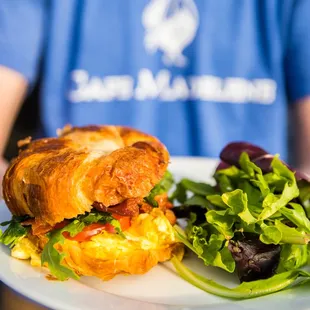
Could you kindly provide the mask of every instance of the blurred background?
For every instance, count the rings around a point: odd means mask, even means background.
[[[26,99],[23,104],[20,112],[16,120],[4,154],[6,159],[10,160],[18,154],[17,141],[21,140],[28,136],[35,136],[40,127],[39,108],[40,84],[41,82],[37,81],[34,88]]]
[[[35,137],[45,126],[49,135],[54,135],[56,130],[68,123],[75,125],[96,124],[119,124],[134,127],[159,137],[167,146],[172,155],[182,155],[217,157],[223,146],[234,140],[243,140],[259,145],[273,153],[280,153],[294,163],[294,153],[302,154],[298,163],[305,171],[310,171],[310,108],[310,25],[308,16],[310,11],[310,0],[143,0],[47,1],[49,6],[40,7],[24,6],[24,1],[0,0],[0,64],[11,64],[10,53],[1,53],[1,47],[11,46],[16,51],[29,54],[29,64],[13,63],[30,82],[32,90],[26,98],[15,122],[3,155],[9,161],[18,154],[17,141],[29,136]],[[36,305],[1,285],[0,310],[39,309]],[[24,42],[16,33],[16,28],[29,37]],[[291,123],[292,109],[298,117]],[[83,79],[87,80],[85,89],[80,85]],[[43,58],[45,68],[38,69]],[[41,84],[45,84],[45,92],[41,91]],[[40,122],[43,114],[46,124]],[[44,105],[44,113],[39,112]]]

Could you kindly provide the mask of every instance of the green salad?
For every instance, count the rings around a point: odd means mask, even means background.
[[[175,232],[178,239],[202,260],[206,266],[213,266],[224,270],[229,273],[235,273],[239,278],[241,285],[231,289],[195,273],[188,268],[175,257],[171,260],[179,275],[192,284],[209,293],[224,297],[237,299],[252,298],[272,293],[287,288],[304,283],[310,280],[310,274],[307,267],[310,261],[309,249],[310,233],[310,185],[308,176],[296,171],[280,160],[279,156],[273,156],[256,146],[245,143],[232,143],[224,148],[220,157],[221,161],[214,174],[214,184],[199,183],[188,179],[180,180],[170,198],[176,206],[173,210],[178,218],[185,218],[187,222],[186,228],[175,225]]]

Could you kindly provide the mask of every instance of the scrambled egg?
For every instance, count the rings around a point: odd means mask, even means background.
[[[173,229],[170,223],[161,210],[156,208],[150,213],[143,213],[133,220],[130,228],[124,232],[125,238],[119,235],[109,233],[105,231],[93,237],[88,241],[82,242],[73,241],[66,239],[63,245],[57,244],[57,250],[67,254],[64,259],[63,263],[74,270],[81,275],[96,276],[104,280],[108,280],[119,274],[144,274],[160,262],[168,261],[174,253],[182,259],[183,253],[183,246],[176,241]],[[31,243],[27,238],[23,238],[12,250],[12,256],[22,259],[31,259],[33,265],[37,258],[37,250],[35,246],[31,247],[27,242]]]
[[[11,252],[11,256],[15,258],[24,260],[26,259],[30,259],[31,265],[34,266],[39,266],[41,265],[40,252],[39,248],[32,242],[26,237],[24,237],[19,240],[16,245],[12,248]]]

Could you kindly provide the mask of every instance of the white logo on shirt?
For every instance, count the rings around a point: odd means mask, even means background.
[[[267,105],[272,104],[276,97],[276,92],[277,86],[275,81],[271,79],[259,79],[247,80],[242,78],[228,77],[223,79],[218,77],[209,75],[193,76],[186,78],[182,76],[172,77],[171,73],[166,69],[160,70],[156,75],[150,69],[140,69],[136,82],[130,75],[108,76],[103,77],[95,76],[89,76],[88,72],[84,70],[76,70],[72,72],[72,80],[77,87],[69,92],[69,97],[70,101],[75,103],[84,102],[93,102],[126,101],[133,99],[139,101],[154,100],[158,99],[167,102],[193,100],[220,102],[227,102],[243,104],[248,103],[257,103]]]
[[[92,75],[86,70],[78,69],[71,72],[71,79],[73,86],[69,93],[69,100],[74,103],[91,102],[101,102],[126,101],[132,100],[141,101],[159,100],[167,102],[191,100],[209,102],[220,102],[242,104],[252,103],[266,105],[273,104],[276,98],[277,84],[275,80],[266,78],[256,79],[248,79],[232,76],[223,78],[214,75],[182,76],[174,76],[170,70],[162,69],[155,73],[148,68],[141,68],[137,73],[136,79],[130,75],[98,76]],[[154,53],[159,50],[163,52],[163,61],[166,66],[173,66],[184,67],[188,61],[183,54],[184,49],[191,44],[195,37],[199,24],[199,17],[197,8],[193,0],[150,0],[142,12],[142,24],[145,28],[144,45],[148,53]]]
[[[193,0],[152,0],[145,8],[142,15],[142,23],[145,29],[144,46],[149,53],[154,53],[158,50],[163,51],[163,62],[168,66],[172,65],[180,67],[184,67],[186,65],[187,61],[186,57],[182,54],[183,50],[192,42],[195,37],[198,28],[199,20],[198,10]]]

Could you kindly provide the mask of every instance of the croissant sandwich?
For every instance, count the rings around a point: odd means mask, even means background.
[[[3,196],[7,206],[13,215],[12,220],[1,224],[8,227],[0,238],[1,242],[10,246],[12,256],[21,259],[30,259],[32,265],[42,265],[48,267],[52,276],[61,280],[72,278],[77,279],[80,275],[95,276],[107,281],[118,274],[143,274],[160,262],[168,261],[173,255],[183,256],[183,248],[176,240],[172,225],[176,222],[167,193],[173,182],[172,176],[167,170],[170,155],[164,145],[156,138],[133,129],[117,126],[98,126],[76,127],[67,126],[59,132],[57,138],[40,139],[32,142],[30,138],[20,142],[21,152],[11,163],[3,179]]]

